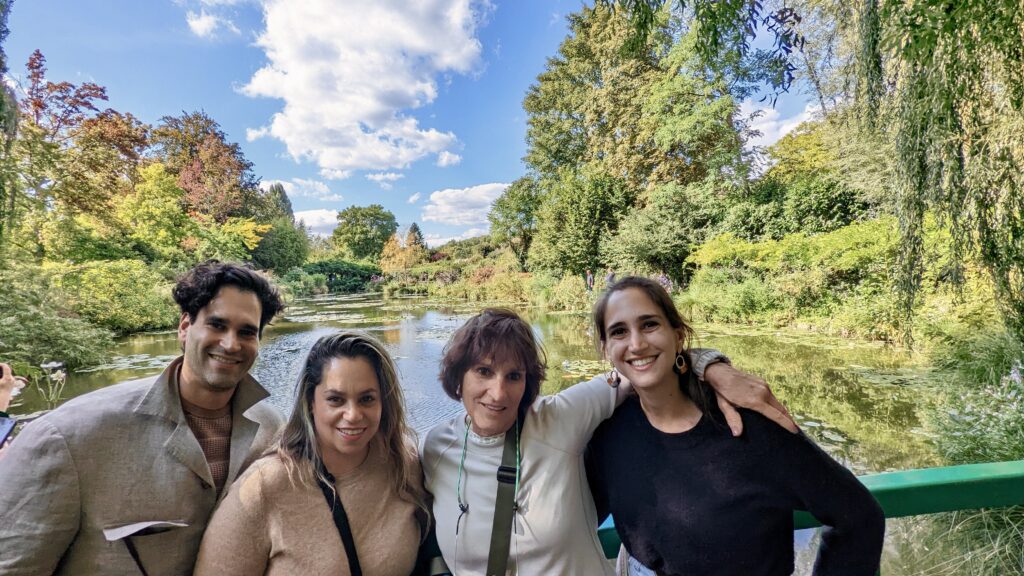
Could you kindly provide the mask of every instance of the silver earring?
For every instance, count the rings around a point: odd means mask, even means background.
[[[675,358],[674,368],[677,373],[681,375],[687,373],[688,367],[686,359],[682,352],[679,352]]]
[[[613,367],[607,379],[608,385],[613,388],[618,388],[621,383],[621,378],[616,368]]]

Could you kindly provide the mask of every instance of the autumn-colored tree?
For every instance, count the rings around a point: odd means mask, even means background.
[[[36,49],[27,62],[28,83],[25,97],[20,104],[20,128],[4,167],[18,178],[9,189],[6,208],[7,228],[10,232],[16,216],[23,216],[29,211],[65,210],[71,215],[82,212],[103,218],[109,211],[111,198],[124,189],[119,185],[125,173],[132,172],[139,155],[126,149],[139,148],[145,130],[138,122],[109,110],[101,112],[96,105],[108,98],[102,86],[89,82],[78,85],[47,80],[44,56]],[[41,247],[39,227],[44,218],[20,218],[30,241]],[[130,128],[114,137],[101,128],[116,122]],[[42,257],[42,249],[34,250],[36,257]]]
[[[54,199],[75,210],[98,213],[108,207],[107,202],[115,191],[137,178],[136,170],[147,143],[148,127],[133,116],[108,109],[100,111],[96,103],[107,99],[105,88],[93,83],[85,83],[79,86],[66,82],[54,83],[46,79],[45,58],[37,49],[27,63],[29,82],[26,97],[22,102],[23,125],[19,158],[22,163],[26,191],[37,200]]]
[[[390,237],[382,249],[380,259],[380,266],[382,271],[389,274],[409,269],[424,261],[428,255],[422,241],[416,242],[417,227],[416,231],[411,229],[406,235],[404,246],[401,238],[397,232]]]
[[[157,148],[158,156],[170,173],[177,176],[178,185],[185,191],[185,201],[189,212],[210,217],[219,224],[234,216],[251,216],[247,209],[252,207],[253,202],[262,198],[257,179],[252,172],[252,164],[246,160],[238,143],[229,143],[218,123],[203,112],[193,112],[177,117],[165,116],[153,131],[153,142]]]

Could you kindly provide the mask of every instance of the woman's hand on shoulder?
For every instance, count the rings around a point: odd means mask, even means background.
[[[759,377],[737,370],[727,363],[719,362],[707,367],[705,371],[705,381],[715,390],[717,402],[734,436],[742,435],[743,425],[737,407],[745,408],[758,412],[794,434],[800,430],[787,410],[775,397],[765,381]]]

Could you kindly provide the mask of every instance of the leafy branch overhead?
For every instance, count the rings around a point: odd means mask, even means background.
[[[627,13],[633,31],[622,46],[626,53],[637,54],[647,46],[649,35],[658,28],[659,13],[670,10],[685,16],[697,33],[698,52],[708,66],[723,60],[744,60],[751,51],[751,43],[761,26],[774,37],[772,48],[765,60],[768,68],[773,71],[769,81],[775,91],[787,92],[795,78],[796,66],[793,61],[794,52],[803,50],[805,39],[796,29],[802,18],[794,8],[785,6],[769,10],[760,0],[634,0],[597,0],[597,5]]]

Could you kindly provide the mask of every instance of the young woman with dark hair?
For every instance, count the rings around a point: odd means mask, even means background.
[[[630,388],[627,382],[615,388],[616,381],[604,375],[549,396],[538,395],[545,376],[545,355],[530,326],[515,313],[504,309],[486,309],[459,328],[445,348],[440,377],[445,393],[463,404],[466,412],[433,428],[427,435],[421,455],[426,489],[432,494],[437,539],[445,561],[454,575],[498,574],[613,575],[611,563],[606,560],[596,534],[597,515],[583,469],[583,451],[594,429],[624,400]],[[723,365],[711,383],[741,397],[764,384]],[[712,350],[694,355],[697,373],[720,355]],[[781,413],[761,397],[757,408],[781,417]],[[498,504],[499,483],[509,496],[507,508]],[[502,538],[499,529],[507,531],[508,539]]]
[[[351,544],[363,575],[407,575],[413,571],[428,516],[413,436],[406,424],[404,402],[394,363],[382,344],[368,335],[345,332],[323,337],[313,345],[299,379],[294,408],[275,450],[254,464],[236,482],[213,515],[202,542],[195,573],[215,575],[282,574],[354,574]],[[348,524],[351,541],[346,542],[335,522],[334,510],[339,500]]]
[[[814,571],[816,575],[871,576],[878,569],[885,521],[877,502],[856,477],[802,434],[788,434],[757,413],[741,410],[745,433],[741,442],[732,438],[723,417],[711,399],[712,391],[695,377],[688,349],[693,333],[662,286],[644,277],[626,277],[609,287],[594,307],[594,326],[601,352],[632,385],[636,395],[627,399],[596,431],[587,452],[587,474],[598,508],[612,513],[626,552],[620,558],[620,574],[775,576],[793,573],[793,510],[807,510],[826,526]]]

